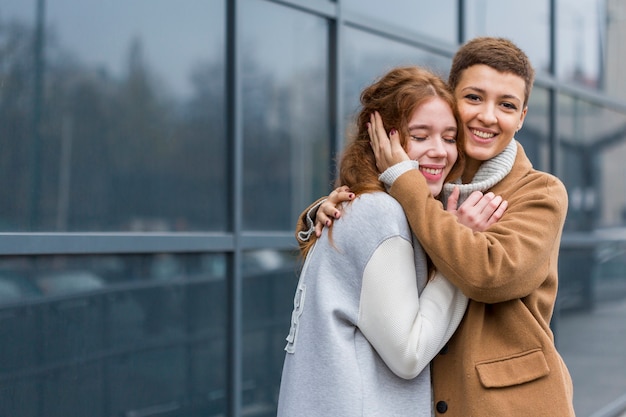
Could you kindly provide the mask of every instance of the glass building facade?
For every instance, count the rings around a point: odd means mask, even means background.
[[[558,175],[568,188],[570,204],[561,250],[559,301],[553,325],[558,345],[574,378],[578,416],[611,417],[610,411],[626,404],[626,355],[613,336],[626,332],[626,92],[613,87],[608,51],[616,51],[610,29],[604,0],[529,0],[520,4],[493,0],[177,0],[91,1],[77,0],[0,0],[0,417],[274,416],[286,341],[300,263],[293,232],[297,216],[309,203],[331,190],[337,161],[362,88],[394,65],[424,65],[446,77],[453,53],[463,41],[478,35],[506,36],[526,50],[538,72],[524,127],[518,137],[536,168]]]

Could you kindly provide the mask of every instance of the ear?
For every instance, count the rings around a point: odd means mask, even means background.
[[[527,105],[522,111],[519,122],[517,127],[516,132],[520,130],[522,128],[528,109]]]

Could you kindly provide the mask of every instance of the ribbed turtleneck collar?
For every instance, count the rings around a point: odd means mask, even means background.
[[[450,194],[455,186],[460,187],[459,205],[474,191],[484,191],[488,190],[501,181],[511,170],[515,161],[517,152],[517,141],[514,138],[501,153],[490,159],[483,162],[470,183],[466,184],[461,184],[460,179],[454,182],[445,184],[443,191],[443,197],[444,207]]]

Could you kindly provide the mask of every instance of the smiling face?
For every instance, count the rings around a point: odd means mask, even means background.
[[[419,162],[419,170],[425,177],[432,195],[437,196],[441,191],[444,181],[457,159],[458,153],[456,144],[457,130],[457,124],[451,108],[444,100],[438,97],[433,97],[419,106],[413,113],[408,123],[409,135],[406,151],[410,158]]]
[[[467,157],[466,173],[469,169],[473,175],[481,162],[492,158],[502,152],[510,142],[516,131],[520,129],[523,123],[527,110],[524,106],[525,94],[525,82],[523,78],[512,73],[500,72],[484,64],[477,64],[464,69],[454,92],[466,134],[465,147]]]

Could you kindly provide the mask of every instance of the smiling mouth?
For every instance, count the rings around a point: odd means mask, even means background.
[[[495,133],[485,132],[473,129],[471,129],[471,133],[476,136],[482,139],[490,139],[492,138],[497,135]]]
[[[443,171],[443,169],[441,168],[432,168],[420,167],[419,170],[430,175],[440,175]]]

